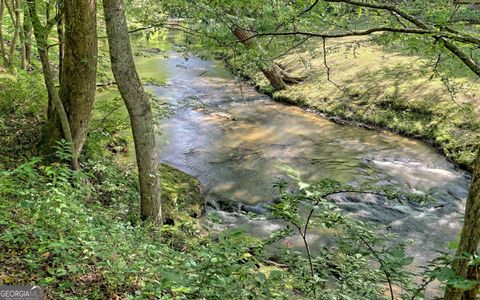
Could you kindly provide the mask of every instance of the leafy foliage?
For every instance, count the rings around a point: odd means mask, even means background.
[[[328,179],[312,185],[304,185],[297,193],[288,192],[285,185],[279,181],[280,201],[272,206],[273,215],[291,224],[265,241],[249,236],[240,231],[212,232],[209,226],[200,229],[197,222],[187,217],[158,229],[140,222],[138,216],[138,190],[131,175],[114,163],[106,161],[86,163],[84,171],[72,171],[67,164],[70,153],[68,144],[60,143],[57,147],[58,163],[46,165],[37,157],[12,170],[0,172],[0,241],[4,245],[0,251],[0,261],[4,267],[0,275],[0,282],[11,284],[36,284],[46,286],[48,295],[53,298],[99,299],[118,296],[134,299],[162,298],[167,299],[290,299],[295,296],[314,299],[387,299],[389,282],[393,287],[402,286],[405,300],[418,290],[412,282],[412,274],[404,269],[413,261],[405,254],[404,245],[392,243],[392,238],[379,233],[374,226],[350,218],[323,197],[327,194],[342,191],[347,187]],[[332,241],[309,255],[291,246],[286,237],[298,232],[297,228],[307,236],[315,227],[333,233]],[[443,280],[453,280],[448,270],[434,265],[429,276]],[[284,246],[272,252],[272,244],[281,240]],[[302,217],[303,212],[313,210],[310,219]]]
[[[256,259],[247,253],[253,247],[259,247],[256,239],[244,239],[239,232],[222,234],[214,241],[208,237],[204,238],[186,230],[194,224],[187,221],[163,228],[161,232],[149,225],[132,222],[127,212],[133,204],[126,195],[116,198],[106,182],[98,183],[98,172],[109,174],[116,172],[113,166],[107,167],[93,163],[86,173],[72,172],[66,164],[42,165],[41,159],[35,159],[11,171],[1,173],[1,198],[2,218],[0,239],[3,245],[0,258],[5,267],[0,275],[2,282],[18,284],[37,284],[47,286],[49,295],[54,298],[75,297],[91,299],[101,299],[119,294],[141,299],[160,297],[167,299],[219,299],[223,297],[252,297],[257,294],[271,295],[270,290],[281,282],[267,280],[266,276],[256,275]],[[116,178],[117,192],[130,189],[138,196],[136,190],[129,181]],[[101,196],[104,189],[112,193],[109,205],[91,200]],[[67,157],[68,153],[57,152],[63,157]],[[227,285],[231,286],[229,290],[223,289]],[[271,277],[281,278],[280,274]]]

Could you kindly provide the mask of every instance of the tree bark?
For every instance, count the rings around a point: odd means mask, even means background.
[[[76,170],[78,167],[78,160],[84,144],[91,116],[92,109],[95,98],[96,84],[97,50],[96,23],[96,0],[64,0],[65,36],[65,52],[62,60],[61,54],[61,50],[59,59],[62,66],[60,73],[60,97],[67,113],[72,135],[72,165]],[[62,49],[62,41],[60,41],[60,49]]]
[[[272,63],[272,66],[267,68],[261,66],[260,69],[271,85],[275,90],[281,90],[286,88],[286,85],[282,78],[282,75],[279,68],[276,64]],[[233,27],[232,32],[238,40],[247,47],[259,47],[252,37],[252,34],[246,30],[238,27]]]
[[[143,220],[151,220],[157,224],[162,224],[160,186],[158,172],[157,152],[155,139],[153,119],[149,103],[149,99],[143,88],[134,64],[126,20],[123,0],[104,0],[103,4],[109,47],[112,70],[120,92],[125,103],[130,117],[131,124],[135,145],[136,155],[139,177],[141,201],[141,216]]]
[[[23,24],[20,29],[20,34],[19,32],[20,38],[21,57],[21,69],[23,70],[27,70],[26,51],[25,42],[26,44],[25,37],[25,33],[23,29]]]
[[[471,255],[477,252],[480,240],[480,151],[479,153],[474,166],[473,175],[466,206],[464,222],[459,245],[455,256],[459,256],[463,254]],[[478,280],[479,266],[469,266],[467,259],[455,259],[452,265],[452,268],[458,276],[471,280]],[[448,287],[444,296],[444,300],[475,300],[478,292],[478,285],[475,288],[469,291],[465,291]]]

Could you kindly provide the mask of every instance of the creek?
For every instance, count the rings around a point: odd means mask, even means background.
[[[186,58],[171,44],[175,42],[171,38],[163,43],[171,43],[160,53],[139,61],[140,74],[161,72],[166,82],[165,86],[147,86],[152,94],[170,104],[173,109],[172,113],[161,121],[161,133],[158,152],[160,160],[199,178],[203,192],[209,205],[208,211],[217,211],[222,221],[218,229],[239,228],[258,236],[267,236],[282,225],[272,220],[252,220],[241,212],[242,208],[262,211],[262,203],[266,203],[278,196],[272,185],[278,178],[288,178],[286,168],[297,171],[304,182],[313,182],[325,177],[352,184],[369,184],[381,186],[392,186],[408,193],[424,193],[436,198],[435,202],[422,204],[388,201],[372,195],[342,195],[334,199],[340,207],[352,215],[384,226],[386,230],[396,233],[404,240],[412,240],[407,252],[414,257],[415,264],[422,264],[435,257],[434,249],[446,249],[449,242],[455,239],[461,227],[463,211],[471,175],[458,169],[432,148],[423,142],[389,133],[375,131],[353,126],[339,125],[301,108],[272,101],[269,97],[258,92],[251,86],[235,79],[220,61],[202,59],[195,56]],[[312,245],[322,242],[322,237],[312,233],[308,238]],[[292,245],[303,246],[299,238],[291,237]],[[144,46],[153,47],[148,42]]]

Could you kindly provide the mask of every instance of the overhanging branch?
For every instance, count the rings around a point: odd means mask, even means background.
[[[410,34],[428,35],[437,38],[446,38],[463,43],[479,45],[480,47],[480,39],[472,36],[466,36],[458,33],[450,32],[443,32],[433,29],[414,28],[382,27],[375,27],[369,29],[358,31],[351,31],[339,33],[331,33],[311,32],[301,31],[279,32],[262,32],[254,34],[240,42],[245,42],[256,37],[267,36],[285,36],[300,35],[309,37],[330,38],[338,38],[356,36],[364,36],[379,32],[405,33]]]
[[[431,35],[444,42],[445,48],[457,57],[473,72],[480,77],[480,64],[475,61],[461,49],[455,45],[453,41],[468,43],[476,45],[480,45],[480,39],[474,36],[465,33],[461,34],[454,33],[453,35],[449,35],[444,32],[440,32],[435,35]],[[428,31],[437,31],[434,26],[426,23],[417,17],[393,5],[378,3],[365,2],[354,0],[323,0],[327,2],[343,3],[361,7],[384,10],[398,14],[399,16],[415,25],[419,28]]]

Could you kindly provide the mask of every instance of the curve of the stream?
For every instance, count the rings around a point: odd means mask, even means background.
[[[143,63],[149,70],[163,72],[167,79],[167,86],[148,86],[152,93],[172,105],[173,113],[161,122],[162,134],[159,138],[159,155],[160,159],[200,179],[205,196],[212,207],[218,207],[219,203],[243,203],[251,206],[268,201],[277,196],[272,184],[277,178],[286,176],[285,166],[298,171],[303,181],[310,182],[323,178],[330,178],[349,183],[365,183],[394,186],[408,192],[421,192],[433,195],[437,202],[422,205],[384,201],[372,196],[348,196],[335,199],[339,206],[355,216],[381,224],[404,239],[411,239],[413,243],[408,252],[415,257],[416,263],[422,263],[434,257],[433,249],[445,249],[449,241],[454,240],[461,226],[464,205],[469,183],[469,175],[457,169],[433,149],[422,142],[392,134],[379,132],[356,127],[339,125],[297,107],[277,103],[248,85],[237,81],[220,62],[192,57],[186,59],[174,49],[170,49],[167,56],[154,56]],[[266,220],[251,220],[242,213],[219,211],[223,228],[240,227],[253,234],[264,236],[279,228],[279,224]],[[311,242],[315,242],[318,237],[310,236]]]

